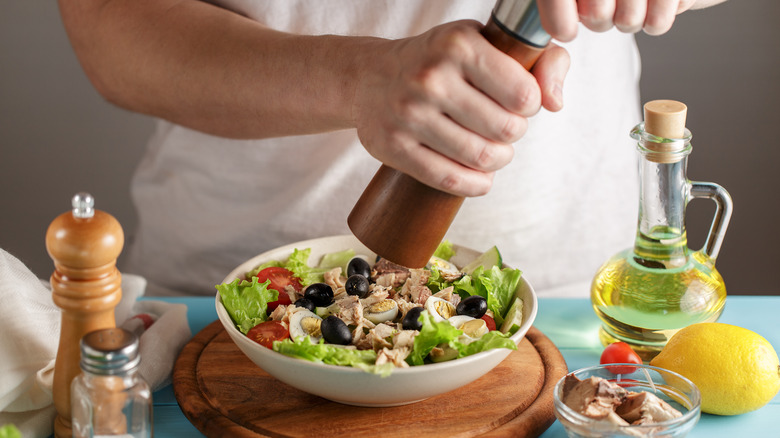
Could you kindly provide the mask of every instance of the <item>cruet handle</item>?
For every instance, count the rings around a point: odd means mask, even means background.
[[[702,250],[714,262],[718,255],[731,217],[733,207],[732,200],[728,192],[721,186],[715,183],[703,182],[690,182],[690,192],[691,198],[704,198],[713,200],[717,206],[710,229]]]

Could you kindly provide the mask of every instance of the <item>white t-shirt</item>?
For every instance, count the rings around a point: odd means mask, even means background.
[[[215,294],[215,286],[238,264],[269,249],[304,239],[350,233],[345,219],[380,164],[363,149],[353,129],[318,135],[242,141],[215,137],[160,120],[132,182],[132,194],[140,219],[123,271],[143,275],[149,282],[148,295]],[[595,33],[581,28],[575,41],[566,45],[573,60],[564,87],[564,109],[556,114],[543,111],[530,120],[528,132],[517,144],[514,162],[498,172],[489,195],[466,199],[445,238],[480,251],[497,244],[505,262],[522,270],[541,296],[587,296],[591,279],[600,265],[614,253],[632,245],[636,227],[638,196],[635,147],[627,132],[641,120],[638,87],[640,64],[634,37],[617,32]],[[281,31],[312,34],[374,35],[391,39],[419,34],[440,23],[468,18],[486,22],[494,3],[485,1],[337,0],[258,1],[228,0],[215,2]]]

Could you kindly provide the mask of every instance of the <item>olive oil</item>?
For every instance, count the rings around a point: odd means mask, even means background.
[[[637,256],[632,248],[614,256],[601,267],[593,281],[591,298],[595,312],[603,322],[600,332],[601,342],[605,345],[618,341],[627,342],[645,360],[649,360],[657,354],[676,331],[691,324],[716,321],[721,313],[726,302],[726,289],[722,278],[707,255],[701,251],[693,252],[683,265],[668,268],[661,262],[645,260]]]
[[[638,227],[634,246],[615,255],[605,262],[597,272],[592,283],[591,300],[595,312],[602,322],[599,337],[604,346],[616,341],[626,342],[646,361],[652,359],[678,330],[695,323],[716,321],[725,307],[726,289],[723,279],[714,266],[731,214],[731,200],[725,189],[714,183],[692,182],[686,178],[687,156],[691,153],[690,132],[684,128],[685,105],[671,101],[653,101],[644,106],[646,122],[635,127],[630,136],[636,140],[640,155],[639,172],[640,182]],[[706,198],[715,201],[717,208],[704,248],[695,252],[688,248],[684,220],[687,203],[693,198]],[[651,122],[652,117],[653,127],[659,126],[660,133],[650,132]],[[670,116],[669,108],[677,112]]]

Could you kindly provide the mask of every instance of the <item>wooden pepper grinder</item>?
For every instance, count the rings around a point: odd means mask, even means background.
[[[121,276],[116,267],[116,260],[123,248],[124,234],[119,222],[110,214],[94,209],[94,198],[86,193],[79,193],[72,198],[73,211],[60,214],[50,225],[46,234],[47,251],[54,262],[55,269],[51,277],[52,297],[55,304],[62,309],[60,337],[53,379],[53,395],[57,416],[54,423],[54,433],[57,438],[71,437],[71,382],[80,372],[80,340],[85,334],[100,329],[116,327],[114,311],[121,299]]]
[[[365,245],[379,255],[395,263],[411,268],[421,268],[426,265],[445,235],[465,198],[434,189],[401,172],[383,164],[362,194],[348,217],[348,224],[354,235]],[[531,69],[552,38],[542,28],[535,0],[498,0],[489,20],[482,33],[493,45],[516,60],[527,69]]]

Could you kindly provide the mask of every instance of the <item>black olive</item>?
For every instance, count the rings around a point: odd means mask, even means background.
[[[320,328],[322,335],[326,342],[333,344],[346,345],[351,343],[352,339],[352,335],[346,324],[340,319],[333,315],[331,315],[322,320]]]
[[[294,303],[296,307],[301,307],[307,309],[312,312],[314,312],[316,307],[312,301],[310,299],[306,298],[300,298]]]
[[[417,306],[419,307],[414,307],[407,312],[402,321],[402,328],[405,330],[418,330],[418,331],[422,329],[422,324],[419,320],[420,314],[425,309],[421,306]]]
[[[361,298],[366,298],[369,294],[369,282],[367,278],[363,276],[358,274],[354,274],[348,278],[345,284],[345,289],[348,295],[355,295]]]
[[[350,277],[357,274],[369,279],[371,269],[368,262],[364,259],[359,257],[354,257],[349,263],[347,267],[347,276]]]
[[[304,298],[310,299],[316,307],[326,307],[332,303],[334,294],[333,289],[328,285],[324,283],[313,283],[306,288],[304,292]]]
[[[477,295],[473,295],[461,301],[457,306],[455,312],[459,315],[466,315],[475,318],[480,318],[487,312],[487,302],[484,297]]]

